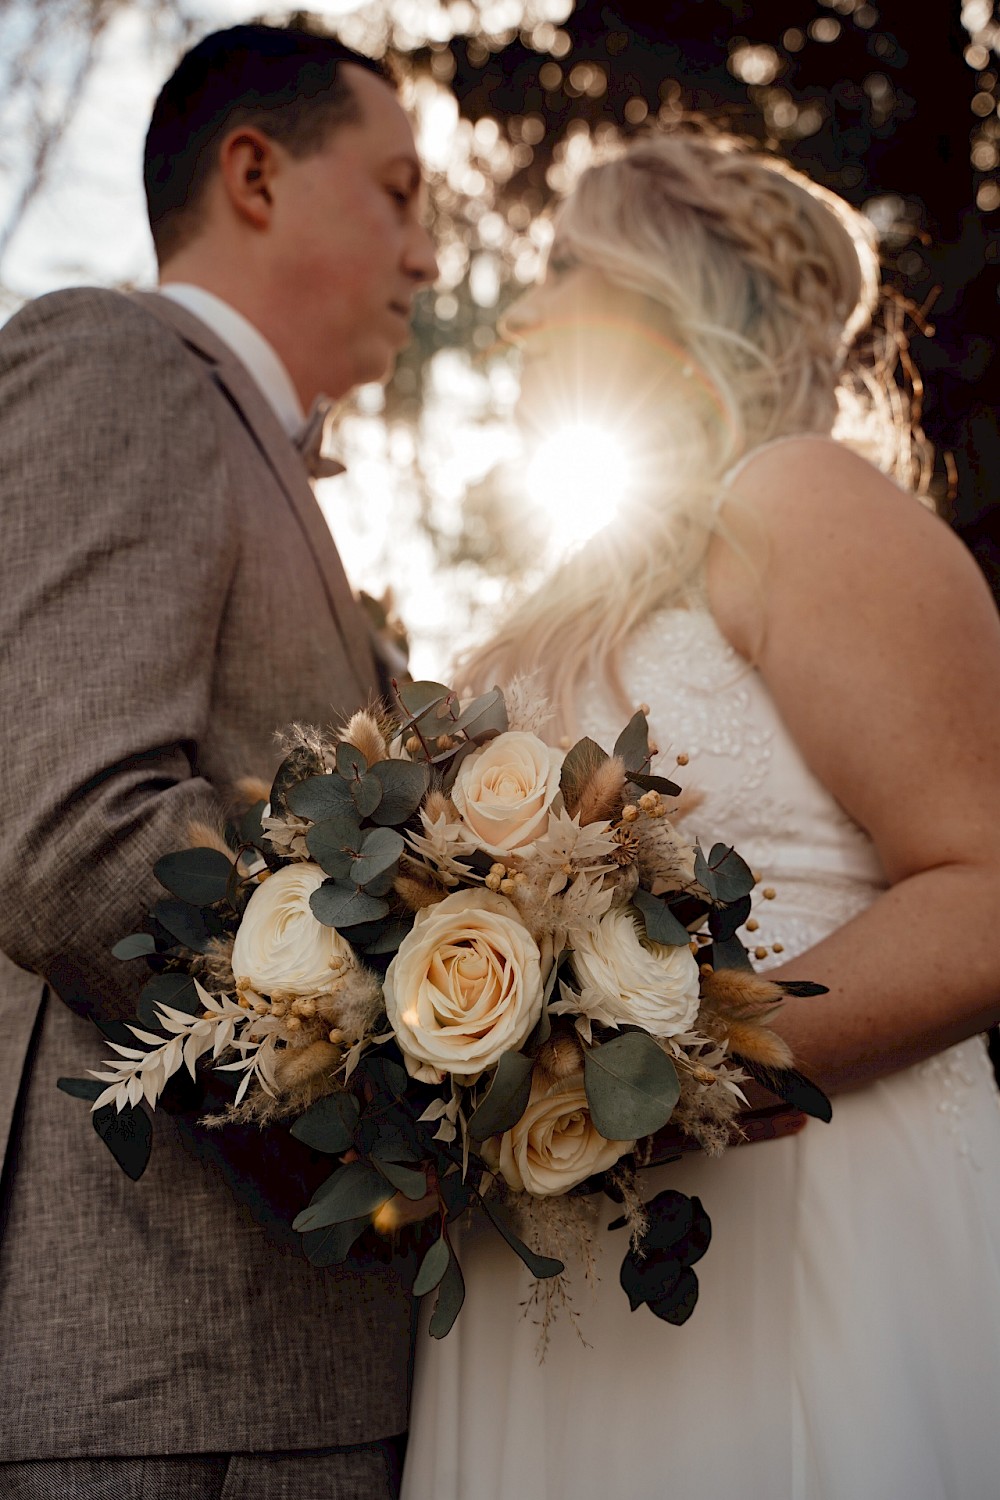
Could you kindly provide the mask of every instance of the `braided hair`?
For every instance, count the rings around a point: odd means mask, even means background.
[[[536,671],[564,731],[576,730],[574,707],[583,681],[605,681],[623,711],[631,711],[621,682],[620,657],[631,630],[654,608],[680,601],[699,581],[709,541],[721,524],[716,514],[726,472],[747,453],[778,436],[831,433],[848,408],[857,420],[859,396],[880,429],[877,445],[866,433],[865,450],[900,477],[896,428],[908,425],[898,399],[882,400],[870,369],[860,369],[859,336],[869,329],[879,296],[878,260],[869,224],[859,213],[776,158],[748,149],[734,137],[681,130],[641,139],[623,154],[588,168],[560,210],[550,256],[596,270],[614,285],[643,294],[651,321],[684,359],[663,364],[661,449],[656,484],[633,496],[613,522],[563,564],[466,663],[470,683],[502,682],[523,671]]]

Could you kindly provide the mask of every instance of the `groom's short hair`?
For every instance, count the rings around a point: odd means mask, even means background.
[[[216,150],[225,132],[242,124],[253,124],[298,158],[320,150],[334,127],[361,119],[361,108],[340,69],[345,62],[362,67],[394,86],[391,73],[382,63],[353,51],[335,39],[303,28],[247,24],[212,33],[187,52],[163,87],[155,103],[145,144],[144,179],[149,219],[157,258],[160,265],[196,233],[202,193],[216,166]]]

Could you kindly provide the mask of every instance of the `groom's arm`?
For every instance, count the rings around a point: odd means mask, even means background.
[[[111,959],[110,947],[135,926],[162,891],[151,872],[153,861],[178,844],[190,819],[216,820],[219,800],[198,770],[198,748],[207,723],[216,640],[235,563],[236,541],[226,477],[212,416],[211,388],[180,342],[142,309],[115,294],[77,290],[32,304],[0,333],[0,671],[7,722],[0,768],[0,945],[16,962],[43,975],[74,1009],[103,1016],[133,1013],[137,968]]]

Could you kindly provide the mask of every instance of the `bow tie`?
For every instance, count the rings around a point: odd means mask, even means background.
[[[310,479],[321,479],[335,476],[344,472],[344,465],[335,458],[324,456],[323,452],[328,420],[336,405],[331,399],[322,396],[317,398],[307,419],[299,433],[292,439],[293,445],[299,453]]]

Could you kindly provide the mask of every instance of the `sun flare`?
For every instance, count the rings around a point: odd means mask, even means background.
[[[631,481],[630,457],[623,443],[613,433],[592,424],[574,423],[559,428],[541,441],[532,454],[525,470],[525,485],[530,499],[538,505],[547,518],[553,542],[559,550],[571,549],[590,538],[613,518],[629,489]]]

